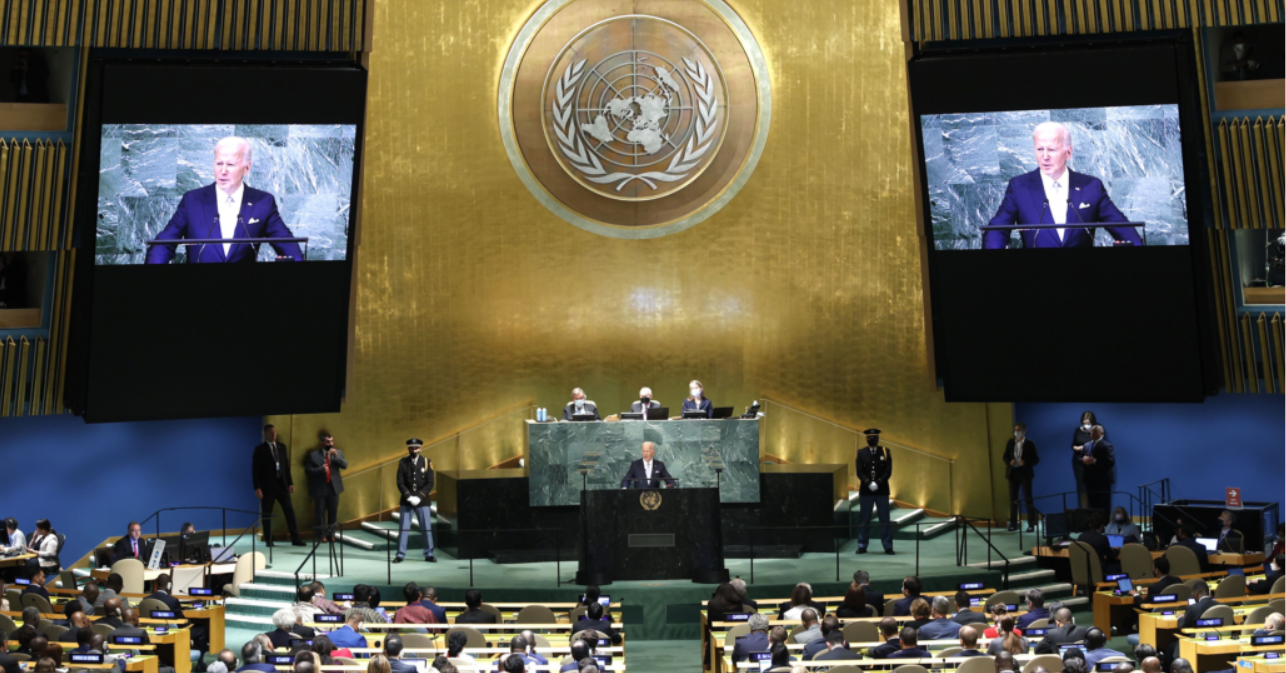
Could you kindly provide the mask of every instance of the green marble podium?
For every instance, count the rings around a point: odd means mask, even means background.
[[[755,420],[715,420],[624,421],[618,422],[528,422],[528,441],[526,463],[529,469],[529,501],[532,506],[579,506],[582,483],[581,466],[588,466],[586,486],[590,490],[619,489],[632,461],[641,458],[640,447],[644,441],[653,441],[656,446],[656,459],[664,463],[681,488],[711,488],[716,486],[716,472],[713,466],[721,461],[724,468],[720,482],[720,503],[758,503],[760,498],[759,463],[759,422]]]

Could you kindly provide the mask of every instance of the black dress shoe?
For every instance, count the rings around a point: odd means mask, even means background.
[[[295,540],[291,542],[293,546],[302,547],[306,547],[307,545],[304,541],[300,540]]]
[[[402,563],[404,559],[401,557],[395,557],[391,563],[398,564]]]
[[[1008,526],[1006,529],[1007,532],[1015,532],[1019,529],[1018,528],[1017,526]]]
[[[885,555],[895,555],[895,551],[892,549],[887,549],[883,551]]]
[[[856,554],[865,554],[867,553],[867,549],[863,547],[859,547],[856,552]]]
[[[272,540],[266,540],[264,543],[265,547],[271,548],[275,546]]]
[[[1036,530],[1035,526],[1028,525],[1030,526],[1027,527],[1025,532],[1030,533],[1032,533],[1036,531]]]
[[[428,556],[430,557],[425,557],[425,562],[433,563],[437,563],[437,559],[433,556]]]

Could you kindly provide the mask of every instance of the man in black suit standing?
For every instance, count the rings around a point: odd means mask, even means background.
[[[342,469],[346,469],[348,464],[343,455],[335,446],[334,437],[329,433],[324,431],[321,435],[322,446],[307,455],[305,461],[305,471],[309,478],[310,491],[315,507],[314,536],[319,539],[324,535],[328,541],[334,541],[334,527],[337,523],[339,495],[343,493]]]
[[[1008,526],[1008,531],[1016,531],[1018,527],[1020,489],[1024,493],[1027,512],[1027,532],[1035,532],[1035,508],[1032,489],[1033,469],[1040,461],[1035,443],[1026,437],[1026,423],[1017,423],[1014,427],[1014,437],[1007,442],[1003,457],[1007,478],[1009,482],[1010,515]]]
[[[881,539],[885,554],[893,555],[893,528],[890,524],[889,507],[889,481],[891,477],[892,465],[891,454],[879,444],[880,429],[868,429],[865,433],[869,444],[857,452],[856,473],[859,484],[859,494],[860,510],[857,554],[865,554],[870,536],[870,525],[873,507],[878,515],[881,528]]]
[[[1114,447],[1105,437],[1105,431],[1102,425],[1094,425],[1091,430],[1091,444],[1086,447],[1085,454],[1081,459],[1084,466],[1083,478],[1088,492],[1089,508],[1097,510],[1106,516],[1111,509],[1111,493],[1115,460]]]
[[[393,563],[401,563],[406,556],[411,530],[411,520],[413,515],[418,519],[424,542],[424,561],[436,563],[432,538],[430,494],[434,488],[435,476],[431,461],[425,456],[420,455],[423,444],[421,440],[414,438],[407,441],[408,455],[399,461],[396,477],[396,482],[400,495],[398,551]]]
[[[648,489],[661,488],[662,480],[669,488],[677,488],[677,483],[668,472],[663,462],[654,459],[655,453],[655,444],[649,441],[643,443],[641,447],[642,459],[633,461],[622,483],[622,489],[637,488],[644,488]]]
[[[299,534],[291,497],[294,492],[293,478],[291,473],[288,447],[277,440],[277,432],[273,424],[267,424],[263,432],[264,442],[255,447],[252,458],[252,478],[256,497],[260,502],[263,536],[266,546],[273,546],[271,526],[274,504],[279,501],[291,535],[292,545],[305,546]]]
[[[1208,610],[1219,605],[1209,594],[1209,585],[1203,580],[1198,580],[1192,584],[1192,598],[1196,602],[1188,606],[1183,618],[1179,624],[1180,628],[1195,628],[1196,622]]]

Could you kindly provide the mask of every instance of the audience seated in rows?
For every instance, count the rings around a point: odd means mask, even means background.
[[[955,602],[957,607],[957,611],[952,620],[961,625],[976,624],[986,624],[987,620],[986,615],[971,609],[971,602],[972,598],[968,591],[960,590],[955,594]]]
[[[932,620],[919,628],[919,638],[926,640],[957,639],[961,625],[951,619],[951,600],[944,596],[935,596],[932,601],[931,612]]]
[[[892,616],[896,617],[901,616],[907,616],[911,615],[911,606],[914,601],[920,597],[922,586],[918,577],[912,576],[908,576],[903,581],[902,588],[903,596],[905,597],[895,602]]]
[[[806,609],[811,608],[818,614],[822,614],[826,611],[824,606],[813,601],[813,597],[811,585],[801,582],[792,591],[790,601],[781,605],[779,611],[779,619],[790,620],[801,619],[802,612]]]

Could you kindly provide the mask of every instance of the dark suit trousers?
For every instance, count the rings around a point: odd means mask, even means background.
[[[1089,509],[1096,510],[1107,516],[1111,510],[1112,488],[1111,483],[1100,483],[1094,480],[1086,479],[1086,486],[1088,493],[1088,503]]]
[[[1012,476],[1009,480],[1010,514],[1009,519],[1010,525],[1016,526],[1019,519],[1019,503],[1020,489],[1025,495],[1025,501],[1028,526],[1035,525],[1035,508],[1032,489],[1032,479],[1031,474]]]
[[[288,487],[282,486],[271,491],[263,489],[263,497],[260,501],[260,507],[263,526],[263,532],[265,540],[271,539],[272,519],[275,502],[279,502],[286,520],[292,541],[300,540],[295,514]]]
[[[330,495],[314,498],[315,510],[315,517],[314,534],[316,538],[320,538],[324,531],[335,525],[337,520],[337,515],[339,495],[332,492]]]

